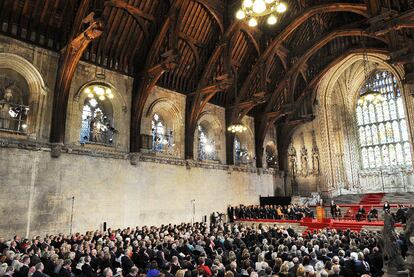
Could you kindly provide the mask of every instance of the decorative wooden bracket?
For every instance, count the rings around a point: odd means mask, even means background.
[[[92,13],[82,22],[89,24],[88,28],[70,41],[66,47],[62,50],[59,62],[59,66],[53,102],[52,118],[50,138],[50,142],[55,143],[64,143],[65,131],[67,108],[71,84],[76,68],[83,53],[90,43],[101,35],[104,30],[105,23],[103,19],[101,18],[94,19],[94,13]],[[77,15],[81,14],[80,10]],[[76,30],[77,26],[74,27]]]

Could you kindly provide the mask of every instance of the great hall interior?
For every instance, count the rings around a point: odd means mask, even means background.
[[[201,225],[180,225],[188,232],[209,224],[230,233],[268,222],[283,230],[289,224],[298,232],[324,232],[329,228],[359,231],[363,228],[379,229],[389,225],[388,215],[392,214],[397,233],[406,231],[407,252],[401,254],[414,275],[414,219],[412,209],[414,191],[413,152],[414,114],[414,0],[50,0],[0,0],[0,251],[0,265],[9,255],[2,250],[24,253],[16,236],[28,239],[31,246],[33,236],[83,233],[96,230],[116,239],[124,228],[139,226],[165,226],[184,223]],[[399,276],[403,269],[392,275],[393,255],[388,253],[388,276]],[[139,274],[146,274],[145,268],[157,269],[138,261]],[[379,209],[379,221],[371,221],[371,209]],[[121,274],[113,267],[113,275],[130,273],[123,261]],[[245,275],[230,266],[237,277]],[[109,276],[103,267],[98,276]],[[15,269],[14,276],[26,276]],[[208,277],[208,271],[196,273]],[[392,211],[382,205],[387,201]],[[268,276],[280,274],[274,270]]]

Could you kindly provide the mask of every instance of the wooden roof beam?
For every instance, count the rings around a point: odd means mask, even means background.
[[[64,144],[67,108],[71,83],[76,69],[80,59],[85,50],[92,41],[97,39],[103,32],[105,24],[102,18],[95,19],[92,13],[84,19],[80,20],[87,11],[89,7],[89,0],[84,0],[81,4],[74,22],[80,25],[84,23],[89,25],[87,29],[71,39],[67,46],[62,51],[59,61],[59,67],[56,82],[53,103],[51,128],[50,137],[50,142]],[[75,24],[72,30],[79,30],[81,27]]]
[[[307,8],[301,14],[297,16],[274,38],[269,45],[261,55],[245,80],[240,90],[239,97],[240,99],[244,99],[249,93],[249,89],[252,82],[261,68],[263,63],[271,63],[272,59],[284,41],[299,27],[308,19],[315,15],[320,13],[343,12],[351,12],[363,15],[363,16],[368,17],[368,12],[366,4],[344,3],[328,3]],[[267,64],[264,78],[267,79],[268,71],[271,67]],[[238,112],[235,110],[232,117],[236,119]]]
[[[143,73],[135,77],[133,88],[131,110],[130,146],[130,152],[140,152],[141,148],[141,123],[145,104],[153,89],[160,78],[166,71],[170,71],[178,65],[178,42],[179,24],[178,24],[180,12],[182,8],[188,0],[175,0],[171,6],[167,17],[152,43],[149,54],[148,53]],[[164,53],[160,53],[161,46],[167,37],[169,42],[169,49]]]
[[[209,101],[220,91],[226,91],[234,82],[234,78],[232,77],[231,66],[231,50],[234,44],[234,38],[241,28],[241,23],[237,21],[229,26],[221,40],[217,45],[205,67],[197,88],[196,92],[186,98],[186,107],[185,152],[185,157],[188,159],[194,159],[194,153],[193,148],[194,142],[194,135],[200,115]],[[211,84],[209,83],[213,76],[214,76],[217,64],[221,58],[224,58],[224,74],[216,78],[216,83]]]

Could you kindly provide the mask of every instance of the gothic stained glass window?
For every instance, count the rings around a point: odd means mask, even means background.
[[[382,96],[381,100],[368,101],[362,97],[357,101],[356,116],[360,146],[361,160],[363,169],[377,169],[385,167],[392,167],[411,166],[412,162],[411,151],[403,102],[396,78],[390,72],[384,71],[378,71],[369,78],[361,91],[362,95],[368,86],[375,91],[381,92]]]

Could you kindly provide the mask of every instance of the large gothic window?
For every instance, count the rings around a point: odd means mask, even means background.
[[[198,143],[199,145],[198,150],[199,148],[198,155],[200,160],[216,160],[217,158],[215,147],[215,141],[209,138],[209,134],[204,126],[200,124],[199,126],[198,124]]]
[[[362,89],[361,94],[365,92],[368,87],[381,93],[381,99],[369,99],[370,95],[358,99],[356,110],[356,115],[361,154],[362,169],[380,169],[386,167],[398,167],[411,166],[412,160],[405,113],[400,89],[398,85],[397,80],[390,72],[384,71],[379,71],[374,74],[366,83]]]
[[[107,145],[112,145],[114,142],[114,136],[117,132],[113,125],[113,112],[112,105],[110,101],[114,96],[110,88],[103,85],[92,85],[85,88],[83,92],[88,95],[84,102],[82,113],[82,124],[80,134],[80,143],[91,143]]]
[[[156,152],[167,152],[170,150],[172,150],[174,145],[173,140],[173,132],[172,130],[168,130],[164,120],[163,120],[159,114],[155,113],[153,116],[151,124],[152,124],[152,150]]]

